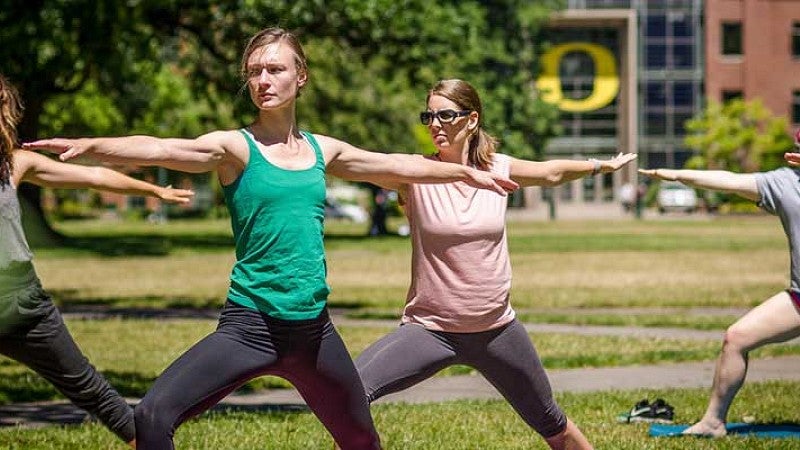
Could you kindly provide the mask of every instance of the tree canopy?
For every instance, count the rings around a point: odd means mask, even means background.
[[[558,132],[558,108],[539,99],[534,90],[542,26],[553,10],[563,7],[563,0],[532,2],[521,0],[474,0],[433,2],[422,0],[235,0],[231,1],[141,0],[121,2],[114,0],[17,0],[0,7],[0,57],[3,71],[19,88],[27,109],[19,130],[21,140],[58,135],[64,136],[141,134],[192,137],[214,129],[236,128],[248,123],[255,112],[239,78],[239,59],[247,39],[263,27],[280,26],[297,32],[309,58],[310,82],[299,100],[298,119],[300,127],[336,137],[366,148],[384,151],[422,152],[429,145],[416,122],[428,89],[440,78],[462,78],[475,85],[482,97],[486,130],[502,141],[501,151],[525,158],[539,157],[547,140]],[[37,203],[37,190],[23,192],[32,205]]]
[[[771,170],[783,165],[783,153],[793,148],[792,138],[787,132],[788,125],[785,118],[775,117],[763,104],[760,100],[745,101],[741,99],[735,99],[726,103],[710,102],[702,112],[687,122],[686,128],[689,133],[685,140],[687,146],[701,153],[687,161],[687,168],[730,170],[736,172],[749,172]]]

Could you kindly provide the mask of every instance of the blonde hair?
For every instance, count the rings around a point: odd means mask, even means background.
[[[0,188],[10,184],[11,173],[13,168],[13,162],[11,154],[17,145],[17,126],[21,118],[23,108],[17,89],[0,73]]]
[[[438,81],[428,93],[426,103],[432,95],[442,96],[457,104],[461,109],[478,112],[478,124],[476,129],[469,138],[469,147],[468,162],[476,167],[487,170],[492,166],[493,155],[496,151],[498,144],[498,140],[485,131],[482,127],[482,106],[480,98],[474,87],[467,82],[459,79],[450,79]]]
[[[287,43],[294,53],[295,66],[299,72],[303,72],[307,76],[309,75],[307,61],[303,48],[295,34],[282,28],[274,27],[270,27],[260,31],[250,38],[243,53],[240,66],[240,75],[243,81],[247,82],[247,62],[251,55],[258,49],[276,42]]]

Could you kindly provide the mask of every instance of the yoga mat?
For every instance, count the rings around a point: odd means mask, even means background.
[[[796,424],[758,424],[736,423],[728,423],[726,427],[728,435],[752,435],[756,437],[773,438],[780,438],[795,437],[800,438],[800,425]],[[690,435],[682,435],[683,430],[687,429],[690,425],[660,424],[651,424],[649,434],[652,437],[694,437]]]

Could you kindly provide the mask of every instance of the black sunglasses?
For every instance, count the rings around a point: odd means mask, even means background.
[[[473,111],[469,110],[463,110],[457,111],[450,109],[445,109],[437,111],[426,111],[420,113],[420,120],[423,125],[430,125],[433,121],[434,117],[438,119],[442,123],[451,123],[458,117],[469,115]]]

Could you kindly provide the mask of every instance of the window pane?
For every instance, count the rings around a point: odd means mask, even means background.
[[[682,136],[686,134],[685,127],[685,122],[692,118],[692,114],[686,113],[675,113],[674,118],[673,133],[678,136]]]
[[[741,90],[723,90],[721,95],[723,104],[724,103],[726,103],[730,101],[735,99],[739,99],[743,98],[743,94]]]
[[[689,68],[693,67],[694,63],[694,46],[681,44],[677,44],[672,47],[673,53],[673,60],[674,68],[683,69]]]
[[[688,82],[676,82],[673,89],[674,101],[674,106],[693,106],[694,102],[695,90],[693,84]]]
[[[792,123],[796,124],[800,123],[800,91],[793,91],[792,114]]]
[[[738,22],[734,23],[722,23],[722,55],[742,55],[742,27],[741,23]]]
[[[663,82],[648,82],[646,88],[646,101],[648,107],[658,107],[663,108],[666,104],[666,99],[665,86]]]
[[[648,37],[662,37],[666,36],[666,16],[651,16],[653,15],[647,17],[647,25],[646,33]]]
[[[794,22],[792,26],[792,56],[796,57],[800,57],[800,22]]]
[[[662,44],[648,44],[647,49],[646,63],[648,69],[661,69],[666,68],[666,46]]]
[[[661,136],[666,134],[666,118],[665,114],[661,113],[646,113],[646,134],[650,136]]]
[[[678,37],[689,37],[693,36],[693,31],[691,19],[691,15],[684,13],[671,13],[669,16],[673,31],[673,36]]]

